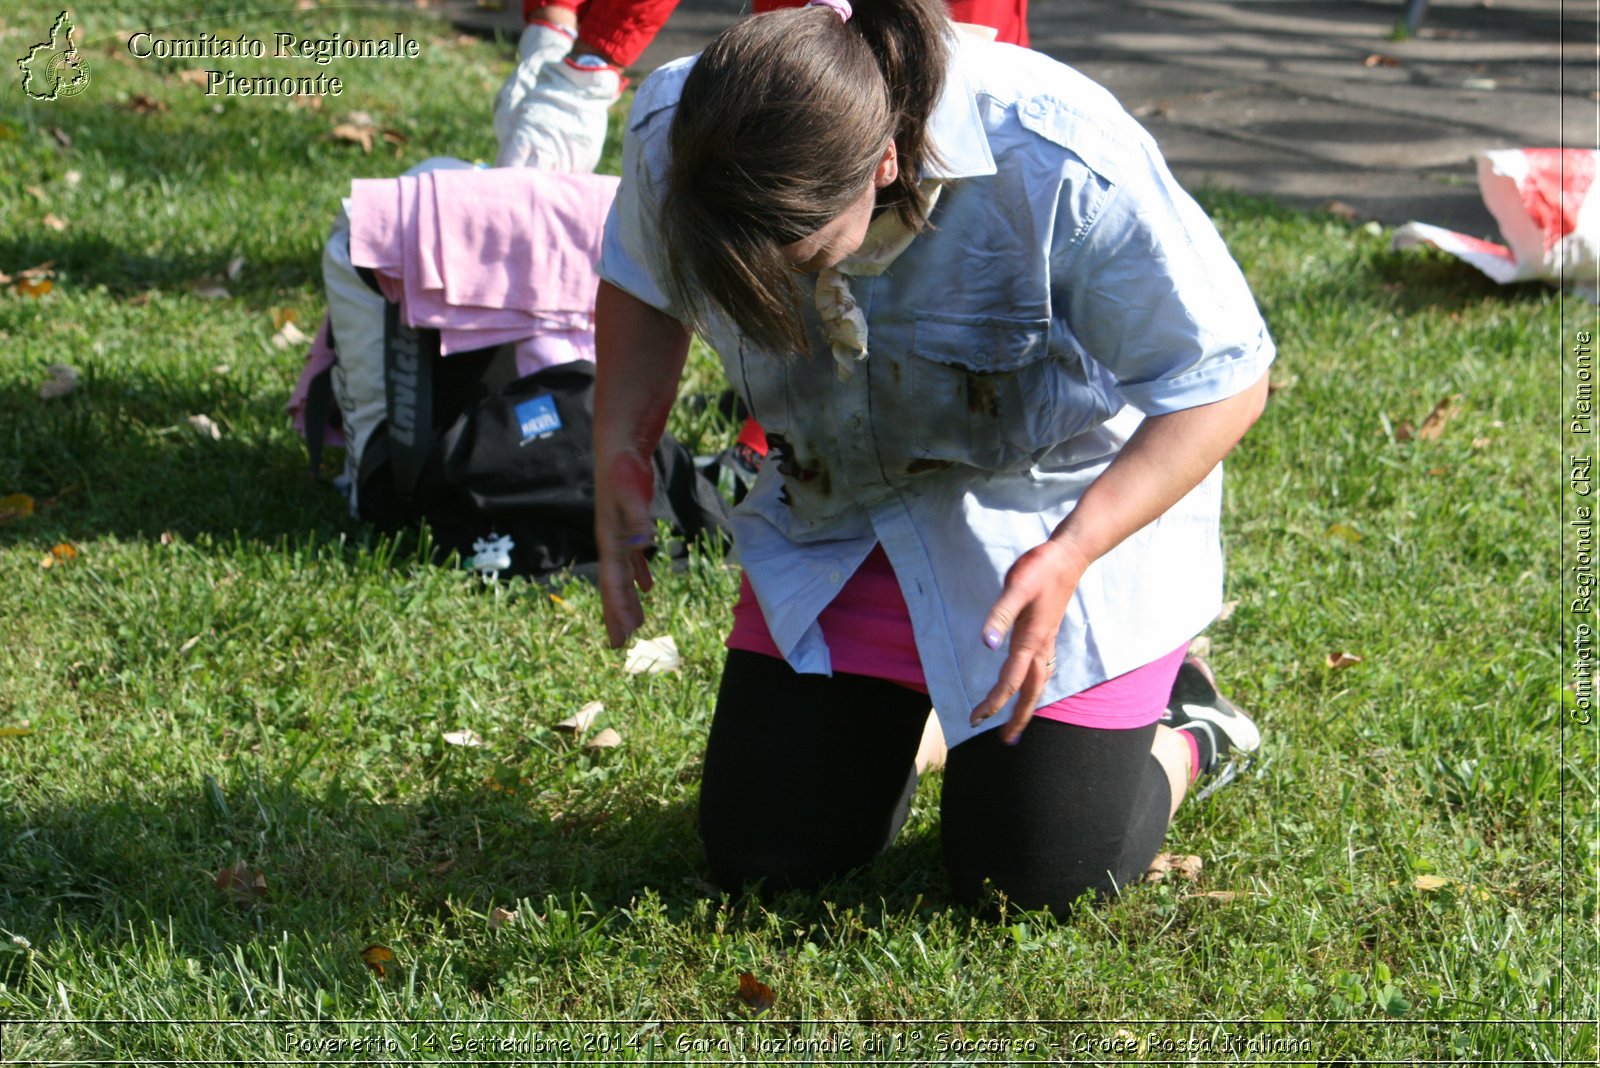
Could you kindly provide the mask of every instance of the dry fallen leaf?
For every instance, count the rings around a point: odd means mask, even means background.
[[[334,139],[346,141],[360,145],[364,153],[370,153],[372,147],[374,132],[371,127],[358,126],[350,123],[342,123],[336,125],[332,128],[331,135]]]
[[[209,416],[202,414],[195,414],[188,417],[188,423],[197,431],[213,440],[220,440],[222,433],[220,428]]]
[[[138,94],[131,97],[127,104],[128,109],[139,114],[150,114],[163,112],[168,110],[168,105],[163,101],[145,94]]]
[[[1363,212],[1346,202],[1339,200],[1332,200],[1326,204],[1324,210],[1342,220],[1348,222],[1353,222],[1363,217]]]
[[[159,543],[164,546],[170,546],[176,538],[170,530],[164,530],[159,538]]]
[[[1402,61],[1395,57],[1374,53],[1365,57],[1362,63],[1365,68],[1384,67],[1398,67],[1402,65]]]
[[[272,318],[274,331],[281,331],[287,324],[298,322],[298,313],[294,308],[286,307],[278,308],[274,307],[270,312]]]
[[[1364,658],[1359,655],[1342,651],[1328,653],[1324,662],[1329,669],[1338,670],[1343,669],[1362,662]]]
[[[67,227],[67,222],[53,213],[47,213],[42,220],[43,225],[58,232],[65,230]]]
[[[581,707],[578,712],[557,724],[554,729],[566,733],[581,733],[589,729],[603,710],[603,703],[599,701],[592,701]]]
[[[588,751],[598,751],[617,747],[621,745],[622,739],[617,731],[609,727],[600,731],[585,742],[583,748]]]
[[[79,553],[75,546],[70,543],[64,542],[55,545],[41,559],[40,566],[45,569],[68,564],[78,559]]]
[[[1208,900],[1216,901],[1220,903],[1228,903],[1233,901],[1239,896],[1237,891],[1215,890],[1201,892],[1195,896]]]
[[[0,523],[31,517],[35,511],[35,501],[30,495],[22,493],[8,495],[0,498]]]
[[[232,295],[219,279],[209,278],[196,279],[190,286],[192,294],[200,299],[211,300],[227,299]]]
[[[58,126],[50,126],[48,131],[52,137],[61,147],[66,148],[72,147],[73,139],[65,130]]]
[[[514,923],[518,917],[518,911],[514,909],[507,909],[497,906],[492,909],[488,918],[488,925],[491,930],[497,929],[507,924]]]
[[[323,97],[302,94],[298,94],[292,98],[293,106],[303,109],[313,111],[321,110],[323,103]]]
[[[454,866],[456,862],[456,858],[452,857],[431,866],[430,873],[434,875],[443,875],[448,873]]]
[[[360,951],[360,956],[370,969],[381,979],[386,977],[386,968],[393,963],[393,953],[388,947],[378,944],[371,944]]]
[[[1334,523],[1329,526],[1326,532],[1331,536],[1354,543],[1362,540],[1363,536],[1358,530],[1351,526],[1341,523]]]
[[[630,674],[657,673],[676,669],[681,661],[674,639],[670,634],[654,639],[637,641],[626,653],[624,669]]]
[[[293,321],[287,321],[271,338],[272,345],[279,349],[286,349],[308,343],[311,339],[298,328]]]
[[[73,366],[62,364],[53,364],[46,368],[51,377],[39,387],[38,394],[42,400],[51,400],[65,396],[73,392],[78,382],[78,371]]]
[[[752,973],[746,971],[739,974],[738,1000],[746,1007],[758,1014],[768,1011],[775,1002],[775,993],[770,987],[756,979]]]
[[[0,728],[0,738],[22,737],[33,734],[33,728],[26,726],[6,726]]]
[[[1413,884],[1416,889],[1427,892],[1435,891],[1449,884],[1453,880],[1441,876],[1426,874],[1416,876]]]
[[[444,741],[451,745],[471,748],[482,747],[484,742],[481,736],[471,729],[463,729],[454,731],[446,732],[442,735]]]
[[[21,295],[37,299],[51,292],[53,288],[53,281],[48,278],[29,278],[24,275],[15,282],[14,289]]]
[[[178,77],[181,83],[203,86],[207,83],[209,75],[208,70],[201,68],[193,68],[178,72]]]
[[[47,198],[43,189],[35,184],[24,187],[24,192],[33,197],[40,202],[44,202]]]
[[[1224,601],[1214,622],[1220,623],[1226,621],[1234,614],[1240,603],[1238,600]]]
[[[267,895],[267,889],[263,873],[259,871],[252,872],[248,865],[241,859],[231,867],[222,869],[218,872],[214,880],[215,887],[235,903],[245,905],[251,904]]]
[[[723,896],[724,891],[702,878],[690,876],[682,878],[682,883],[695,890],[701,896],[716,900]]]
[[[1170,874],[1191,882],[1197,880],[1203,867],[1203,861],[1199,856],[1173,854],[1164,852],[1157,855],[1151,862],[1144,877],[1147,882],[1158,883],[1166,880]]]
[[[179,647],[178,654],[181,656],[185,655],[193,649],[203,638],[203,634],[196,634],[188,639]]]
[[[1459,403],[1462,399],[1462,394],[1454,394],[1441,399],[1430,412],[1415,435],[1421,440],[1437,440],[1442,434],[1447,423],[1459,410]]]

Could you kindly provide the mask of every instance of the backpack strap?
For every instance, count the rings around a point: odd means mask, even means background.
[[[326,431],[330,410],[334,405],[332,386],[332,371],[337,362],[337,343],[330,318],[325,321],[328,345],[335,353],[335,362],[311,380],[308,386],[303,413],[304,437],[309,458],[309,473],[314,480],[321,477],[321,458],[326,438]]]
[[[385,307],[384,366],[388,435],[391,466],[396,491],[402,501],[411,502],[435,440],[433,413],[433,373],[435,361],[439,358],[439,334],[436,330],[412,328],[403,321],[398,304],[389,301]]]
[[[309,472],[314,480],[321,477],[321,460],[329,415],[334,406],[332,383],[332,368],[328,367],[310,381],[303,411],[305,441],[309,457]]]

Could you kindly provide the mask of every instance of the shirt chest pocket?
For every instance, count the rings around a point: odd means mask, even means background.
[[[1049,321],[925,314],[916,319],[909,361],[912,438],[920,460],[957,462],[995,471],[1025,465],[1038,453],[1064,439],[1065,423],[1081,421],[1072,417],[1070,397],[1072,379],[1082,377],[1081,361],[1049,351]]]

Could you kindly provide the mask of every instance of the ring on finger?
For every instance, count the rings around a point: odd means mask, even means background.
[[[1053,655],[1046,661],[1045,666],[1048,671],[1052,671],[1055,669],[1057,662],[1057,657]]]

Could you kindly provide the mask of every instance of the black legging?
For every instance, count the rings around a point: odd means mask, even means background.
[[[778,658],[730,650],[707,746],[700,804],[700,827],[713,877],[726,889],[763,878],[769,886],[809,887],[870,860],[888,847],[905,821],[917,782],[913,762],[930,705],[927,696],[890,682],[856,675],[801,675]],[[978,903],[986,880],[1016,905],[1065,913],[1086,890],[1107,894],[1140,878],[1158,849],[1168,823],[1171,795],[1166,775],[1150,751],[1155,727],[1108,731],[1035,718],[1015,746],[1004,746],[993,729],[951,749],[943,772],[942,837],[945,863],[958,900]]]

